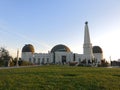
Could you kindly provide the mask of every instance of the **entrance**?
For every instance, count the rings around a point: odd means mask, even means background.
[[[66,62],[66,56],[62,56],[62,64],[65,64]]]

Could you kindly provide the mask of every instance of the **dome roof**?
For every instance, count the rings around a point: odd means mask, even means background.
[[[34,49],[33,45],[29,44],[27,44],[22,48],[22,52],[30,52],[34,53]]]
[[[51,53],[53,53],[57,51],[62,52],[71,52],[69,48],[67,46],[60,44],[55,46],[51,49]]]
[[[103,53],[102,49],[98,46],[93,46],[93,53]]]

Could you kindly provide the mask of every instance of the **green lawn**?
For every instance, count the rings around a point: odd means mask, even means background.
[[[37,67],[20,68],[8,69],[1,69],[0,72],[0,90],[120,90],[120,68],[102,68],[84,67],[80,67],[62,66],[41,66]]]

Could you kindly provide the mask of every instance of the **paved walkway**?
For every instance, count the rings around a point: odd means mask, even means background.
[[[37,67],[42,65],[32,65],[30,66],[19,66],[7,67],[0,67],[0,69],[9,69],[16,68],[20,68],[33,67]]]

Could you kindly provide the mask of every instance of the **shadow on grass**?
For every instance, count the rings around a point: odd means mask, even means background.
[[[63,76],[71,76],[69,77],[79,76],[76,74],[63,74]]]
[[[120,75],[115,74],[112,76],[120,77]]]

